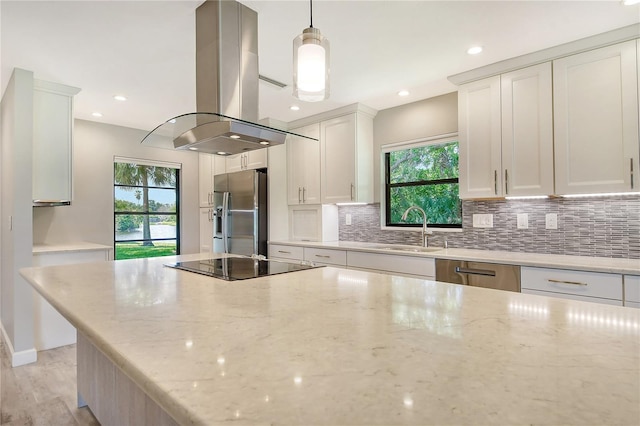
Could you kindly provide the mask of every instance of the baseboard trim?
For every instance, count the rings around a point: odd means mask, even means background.
[[[18,352],[15,352],[11,341],[8,336],[3,324],[0,321],[0,327],[2,335],[4,341],[7,346],[11,362],[12,367],[16,367],[36,362],[37,360],[37,352],[34,348]]]

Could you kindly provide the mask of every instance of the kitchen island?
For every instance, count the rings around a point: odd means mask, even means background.
[[[640,310],[435,282],[426,280],[326,267],[243,281],[225,281],[162,266],[176,257],[22,269],[21,273],[79,332],[78,357],[79,393],[93,393],[125,378],[178,424],[218,424],[231,421],[241,424],[640,424]],[[102,424],[121,422],[95,412],[136,410],[142,399],[115,396],[88,403]],[[105,357],[116,372],[93,375],[87,384],[86,358]],[[193,260],[210,256],[202,254],[177,257],[182,260]]]

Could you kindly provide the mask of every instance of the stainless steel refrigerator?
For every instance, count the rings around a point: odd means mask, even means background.
[[[229,253],[243,255],[267,255],[268,223],[267,216],[268,212],[267,203],[267,173],[259,170],[248,170],[238,172],[214,176],[214,211],[213,250],[217,253]]]

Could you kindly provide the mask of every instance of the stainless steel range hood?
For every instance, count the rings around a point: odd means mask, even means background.
[[[287,135],[302,136],[258,124],[258,92],[259,78],[258,65],[257,12],[233,0],[207,0],[196,9],[196,94],[197,112],[177,116],[158,126],[143,139],[141,144],[172,149],[191,150],[221,155],[231,155],[285,143]]]

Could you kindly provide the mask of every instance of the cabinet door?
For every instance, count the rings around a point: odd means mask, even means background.
[[[554,131],[555,140],[556,194],[623,192],[637,191],[639,187],[638,171],[639,147],[638,124],[638,83],[636,71],[636,41],[631,41],[558,59],[553,63]]]
[[[321,138],[321,203],[355,202],[357,196],[356,192],[357,184],[355,176],[356,158],[356,118],[354,114],[324,121],[320,124]]]
[[[266,168],[268,159],[268,148],[258,149],[259,150],[250,151],[245,154],[245,160],[244,169],[253,169]]]
[[[551,62],[549,62],[501,75],[502,147],[502,176],[504,180],[504,196],[522,196],[549,195],[554,194],[552,84]]]
[[[462,85],[458,89],[459,133],[459,182],[460,198],[480,198],[502,196],[503,192],[501,166],[501,121],[500,98],[500,77],[496,76]]]
[[[320,129],[319,124],[312,124],[292,131],[302,135],[318,139],[317,141],[298,137],[291,137],[287,142],[288,184],[288,205],[294,205],[306,203],[311,204],[320,204]]]
[[[213,195],[213,159],[211,154],[199,153],[199,203],[200,207],[207,207],[213,204],[212,193]]]
[[[200,217],[200,252],[203,253],[213,252],[213,208],[201,208],[199,213]]]
[[[71,87],[35,80],[33,95],[33,160],[32,195],[33,200],[59,200],[72,201],[72,140],[73,118],[73,97],[79,90]]]
[[[213,155],[213,176],[223,174],[227,173],[226,172],[226,158],[225,156],[217,155]]]
[[[231,173],[243,170],[244,162],[244,158],[245,154],[238,154],[226,157],[226,172]]]

